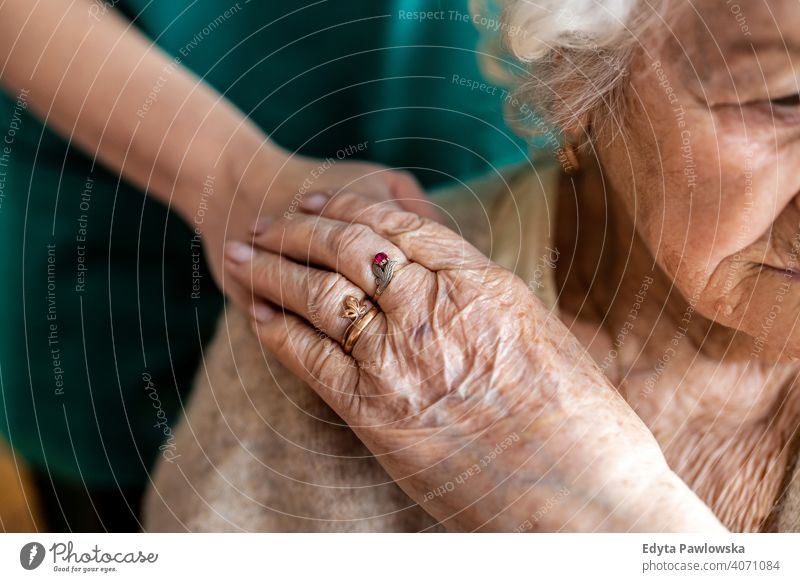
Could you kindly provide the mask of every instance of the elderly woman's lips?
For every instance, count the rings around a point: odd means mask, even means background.
[[[800,267],[796,268],[788,268],[774,267],[766,265],[770,270],[775,271],[783,275],[788,279],[795,280],[800,280]]]

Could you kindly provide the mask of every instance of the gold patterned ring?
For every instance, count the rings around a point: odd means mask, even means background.
[[[342,317],[347,318],[354,322],[364,316],[369,310],[369,305],[364,297],[360,300],[354,296],[347,296],[344,301],[344,307]]]
[[[369,311],[351,324],[345,332],[343,342],[343,349],[346,354],[350,354],[357,341],[364,330],[375,317],[379,311],[377,307],[373,306]]]

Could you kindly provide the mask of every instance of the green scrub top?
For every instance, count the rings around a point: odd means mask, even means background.
[[[210,339],[222,302],[187,226],[166,208],[95,163],[28,114],[25,92],[0,99],[0,237],[2,241],[0,293],[0,430],[30,463],[59,477],[93,486],[134,486],[144,483],[155,459],[177,457],[170,431],[191,385],[203,343]],[[111,3],[176,60],[215,87],[283,147],[311,156],[365,159],[413,171],[428,188],[469,177],[524,159],[527,149],[502,120],[502,91],[482,83],[476,52],[479,33],[468,12],[467,0],[239,0],[123,0]]]

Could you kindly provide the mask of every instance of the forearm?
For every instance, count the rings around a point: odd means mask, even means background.
[[[10,93],[27,88],[29,108],[45,120],[48,125],[130,181],[170,205],[187,218],[193,216],[204,182],[211,176],[235,187],[251,161],[254,167],[270,163],[279,150],[229,102],[154,45],[111,8],[99,14],[89,10],[97,5],[89,1],[49,0],[35,3],[28,0],[7,0],[0,5],[0,52],[5,62],[1,82]]]
[[[440,435],[407,449],[400,455],[379,456],[389,472],[406,492],[428,512],[454,531],[622,531],[711,532],[725,530],[710,510],[668,467],[656,445],[644,439],[634,445],[621,429],[615,434],[611,428],[600,435],[601,420],[597,422],[598,434],[582,436],[594,444],[591,455],[584,454],[586,448],[576,444],[574,428],[587,421],[576,419],[562,423],[559,430],[548,431],[538,423],[501,423],[469,441]]]
[[[655,437],[593,363],[566,329],[553,322],[539,325],[540,335],[523,340],[530,350],[514,363],[487,375],[492,378],[492,388],[477,388],[470,393],[488,395],[465,400],[459,392],[450,393],[414,419],[416,431],[367,431],[362,438],[379,444],[375,453],[402,488],[426,510],[453,530],[526,531],[725,531],[713,513],[669,467]]]

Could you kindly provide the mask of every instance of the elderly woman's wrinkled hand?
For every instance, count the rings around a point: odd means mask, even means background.
[[[359,436],[395,480],[413,499],[452,529],[540,530],[647,529],[713,530],[720,527],[715,517],[668,468],[652,435],[594,365],[568,330],[540,303],[521,279],[490,261],[456,233],[436,223],[400,209],[392,202],[372,202],[362,196],[344,193],[331,198],[321,195],[306,198],[302,213],[257,225],[254,246],[234,242],[228,249],[228,274],[254,293],[253,325],[264,348],[313,387]],[[378,285],[387,282],[375,312],[370,312]]]

